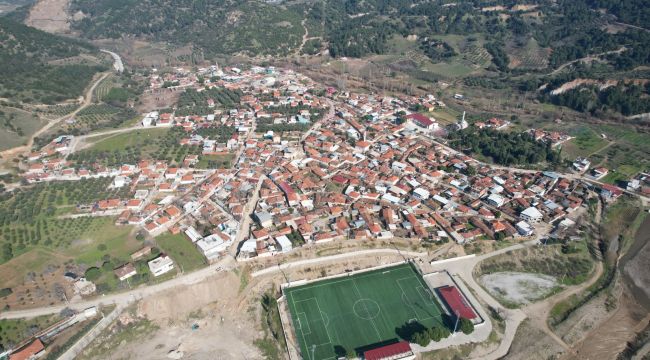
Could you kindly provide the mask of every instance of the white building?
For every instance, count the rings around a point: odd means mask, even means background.
[[[226,242],[219,234],[214,234],[197,241],[196,245],[209,262],[216,259],[225,251],[226,251],[231,242],[230,241]]]
[[[592,163],[590,161],[584,158],[577,158],[573,163],[573,167],[576,171],[583,172],[587,171]]]
[[[417,198],[422,201],[427,200],[430,196],[430,192],[423,188],[416,188],[413,192],[414,196]]]
[[[149,269],[155,277],[162,275],[174,269],[174,264],[173,260],[169,257],[165,255],[161,255],[155,259],[148,262]]]
[[[276,241],[281,250],[281,252],[285,253],[291,251],[292,249],[292,244],[291,242],[286,235],[282,235],[275,238]]]
[[[257,244],[256,240],[252,239],[250,239],[243,242],[240,248],[238,257],[240,257],[246,259],[251,258],[257,256]]]
[[[488,196],[487,201],[487,202],[493,206],[498,207],[500,207],[504,205],[505,203],[505,199],[501,196],[496,194],[492,194]]]
[[[519,221],[515,226],[519,234],[523,236],[529,236],[533,235],[534,231],[534,230],[531,225],[524,221]]]
[[[190,226],[185,231],[185,233],[192,242],[193,243],[195,243],[203,238],[201,235],[194,227]]]
[[[543,220],[543,216],[542,214],[537,208],[533,207],[530,207],[521,212],[520,217],[523,220],[529,223],[538,223]]]

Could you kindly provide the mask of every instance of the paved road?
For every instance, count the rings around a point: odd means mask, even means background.
[[[226,257],[216,263],[194,272],[185,273],[165,282],[153,285],[140,287],[129,291],[103,296],[99,296],[92,299],[68,304],[57,305],[24,310],[9,311],[0,313],[0,319],[10,319],[27,318],[58,313],[66,307],[77,310],[81,310],[102,304],[113,304],[126,306],[135,298],[141,299],[161,292],[170,290],[178,286],[187,285],[191,285],[202,281],[218,272],[235,267],[237,263],[232,257]],[[391,253],[399,253],[394,249],[373,249],[334,255],[315,259],[302,260],[290,263],[281,264],[281,269],[313,263],[331,261],[350,257],[361,256],[370,254]],[[261,270],[252,275],[257,276],[268,274],[279,271],[277,265],[269,268]],[[427,254],[425,253],[402,251],[402,254],[408,256],[423,256]]]
[[[111,313],[104,317],[89,331],[77,341],[77,342],[61,355],[59,356],[57,360],[74,360],[77,356],[80,353],[105,329],[115,320],[126,307],[126,305],[118,305]]]
[[[418,252],[404,251],[393,249],[372,249],[370,250],[363,250],[327,256],[310,259],[300,260],[292,262],[283,263],[278,266],[272,266],[252,273],[251,277],[257,277],[275,273],[287,269],[294,267],[300,267],[324,262],[328,262],[353,257],[383,254],[392,254],[403,255],[409,257],[419,257],[426,256],[427,252]]]
[[[121,73],[125,70],[124,69],[123,63],[121,58],[118,54],[108,50],[102,49],[99,51],[110,54],[113,57],[114,61],[113,66],[116,71]]]

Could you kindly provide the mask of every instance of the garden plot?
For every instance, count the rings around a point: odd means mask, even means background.
[[[546,297],[558,289],[559,285],[556,279],[551,276],[540,274],[513,272],[501,272],[482,275],[479,279],[482,286],[493,296],[510,304],[517,305],[527,304]]]

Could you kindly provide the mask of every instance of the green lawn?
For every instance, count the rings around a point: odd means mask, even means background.
[[[344,277],[325,280],[283,290],[287,300],[297,338],[299,342],[303,358],[308,360],[321,359],[333,359],[337,357],[337,349],[344,348],[350,355],[367,346],[397,339],[396,329],[411,321],[416,321],[427,327],[442,323],[442,308],[422,278],[409,263],[398,266],[371,271]]]
[[[444,126],[449,124],[456,123],[462,117],[462,113],[446,106],[445,108],[438,108],[431,112],[426,114],[433,117],[438,121],[438,123]]]
[[[81,236],[81,240],[85,237],[88,241],[82,241],[78,246],[75,243],[63,252],[70,256],[74,256],[77,263],[89,264],[93,265],[101,261],[103,256],[107,254],[112,257],[125,261],[129,259],[130,254],[142,247],[142,244],[129,235],[133,226],[118,226],[114,225],[115,218],[109,217],[93,218],[87,226]],[[106,250],[99,250],[100,243],[106,245]]]
[[[109,151],[120,150],[129,147],[139,147],[151,145],[157,140],[163,137],[169,130],[165,128],[149,128],[147,129],[137,130],[119,134],[102,139],[93,144],[91,148],[92,150],[103,151]]]
[[[224,155],[201,155],[199,162],[196,167],[200,169],[216,169],[214,168],[223,169],[228,168],[228,169],[232,167],[232,162],[234,158],[234,154],[228,154]]]
[[[166,233],[157,237],[156,236],[156,241],[162,252],[167,253],[184,272],[188,272],[205,266],[206,262],[203,256],[191,241],[181,234],[174,235],[170,233]]]
[[[576,137],[562,145],[563,152],[571,159],[578,157],[586,157],[608,145],[608,141],[601,138],[600,134],[588,127],[583,127],[578,129],[577,129],[575,134],[571,134]]]

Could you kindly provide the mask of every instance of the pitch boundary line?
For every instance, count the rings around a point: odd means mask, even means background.
[[[406,305],[410,307],[414,313],[418,321],[423,321],[428,320],[434,318],[434,316],[429,316],[423,317],[419,316],[418,312],[417,312],[416,308],[407,302],[406,301]],[[402,292],[403,297],[407,297],[405,298],[409,301],[411,301],[409,296],[406,293],[401,285],[400,281],[403,280],[409,280],[412,278],[417,278],[417,276],[412,276],[410,277],[404,278],[396,280],[396,282],[400,288]],[[417,287],[413,287],[416,291],[418,294],[418,296],[424,300],[421,295],[417,289]],[[437,310],[437,308],[434,304],[434,308],[436,308]],[[404,298],[403,299],[404,302]]]
[[[291,293],[298,292],[324,286],[335,284],[360,278],[372,277],[380,275],[385,275],[382,273],[378,273],[366,274],[360,273],[362,274],[355,274],[348,278],[344,278],[340,280],[329,282],[326,279],[324,284],[318,284],[310,285],[312,284],[299,285],[304,288],[293,289],[289,287],[288,289]],[[389,271],[391,272],[405,269],[409,269],[412,273],[412,268],[404,266],[403,268],[395,269]],[[411,277],[416,276],[412,275]],[[370,270],[373,271],[375,270]]]
[[[319,314],[323,323],[323,327],[325,328],[327,336],[328,336],[329,344],[331,344],[333,345],[331,337],[329,333],[329,331],[325,323],[325,320],[323,316],[324,312],[322,312],[321,308],[320,308],[318,300],[315,298],[314,299],[318,308]],[[320,345],[324,345],[326,344],[322,344]],[[319,344],[318,346],[320,346]]]
[[[377,334],[379,339],[378,341],[381,341],[381,335],[378,330],[373,319],[369,319],[373,326]],[[354,279],[351,279],[354,286],[358,294],[360,299],[363,299],[362,295]],[[369,310],[368,310],[366,305],[364,304],[365,310],[366,308],[366,313],[369,313]],[[381,307],[379,310],[380,310],[381,313]]]

